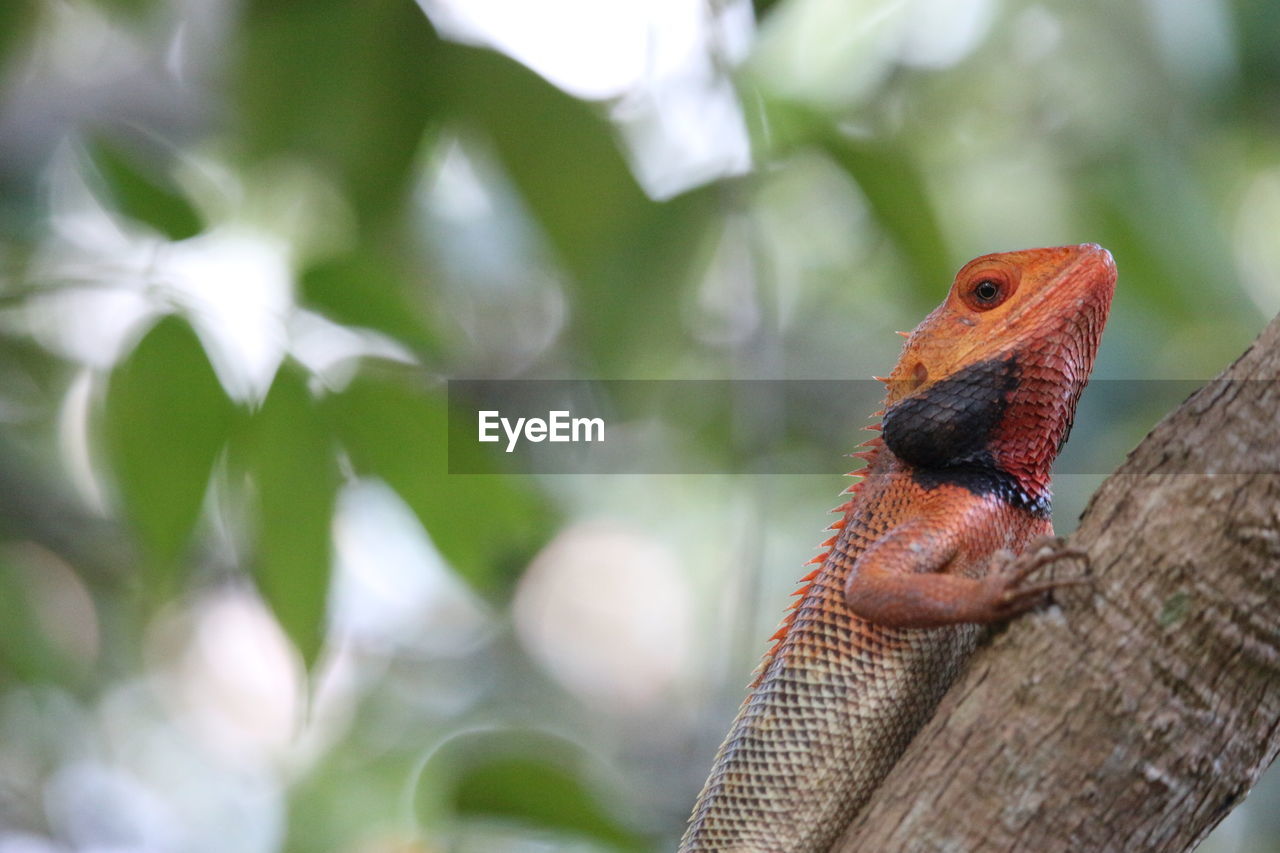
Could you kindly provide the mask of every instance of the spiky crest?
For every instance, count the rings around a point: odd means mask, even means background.
[[[754,688],[760,684],[769,666],[776,657],[794,621],[797,610],[807,595],[813,582],[821,572],[841,531],[846,526],[863,485],[866,474],[884,443],[882,437],[877,434],[857,446],[863,449],[847,455],[853,458],[862,459],[865,463],[863,467],[845,474],[856,480],[839,494],[853,497],[833,509],[831,513],[840,513],[841,517],[826,528],[827,531],[837,531],[837,535],[831,536],[819,545],[820,553],[803,564],[818,566],[799,579],[800,586],[792,593],[796,600],[788,606],[778,628],[770,638],[772,644],[752,674],[750,688]],[[877,433],[881,431],[881,424],[876,422],[862,428]],[[886,382],[885,378],[873,377],[879,381]],[[882,415],[881,411],[872,416],[878,417]]]

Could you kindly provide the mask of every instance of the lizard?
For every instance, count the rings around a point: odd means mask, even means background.
[[[854,455],[866,461],[825,541],[760,666],[695,803],[679,852],[790,853],[827,850],[863,806],[933,711],[990,624],[1003,622],[1044,603],[1050,590],[1082,579],[1039,580],[1032,573],[1072,551],[1039,546],[1052,540],[1050,477],[1052,463],[1068,437],[1078,400],[1089,377],[1114,292],[1117,271],[1110,253],[1094,243],[984,255],[961,267],[944,301],[908,335],[900,359],[885,383],[886,394],[873,437]]]

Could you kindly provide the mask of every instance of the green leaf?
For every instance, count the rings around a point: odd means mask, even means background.
[[[479,131],[494,153],[568,276],[574,310],[570,338],[585,350],[600,373],[617,373],[652,355],[654,340],[669,340],[683,328],[680,295],[690,282],[695,264],[705,259],[706,235],[726,206],[723,184],[704,187],[661,203],[647,197],[635,179],[602,107],[570,96],[514,60],[485,49],[444,42],[439,55],[440,71],[432,78],[440,88],[441,109],[461,123]]]
[[[432,78],[441,88],[440,97],[451,114],[482,131],[560,258],[579,279],[594,284],[603,258],[620,248],[620,240],[642,219],[661,207],[643,194],[619,148],[615,132],[600,108],[568,95],[516,61],[490,50],[448,43],[442,44],[442,58],[447,74]]]
[[[565,768],[543,760],[513,756],[495,758],[468,769],[457,782],[452,794],[452,805],[456,814],[463,817],[509,820],[543,830],[553,830],[597,839],[617,848],[635,849],[640,846],[639,839],[604,811],[596,797],[577,776]]]
[[[427,357],[437,356],[439,348],[423,321],[422,311],[409,300],[410,283],[389,254],[359,249],[308,268],[299,279],[305,301],[335,321],[349,325],[369,328],[387,334]]]
[[[287,366],[280,370],[260,411],[250,420],[248,461],[257,496],[257,556],[254,573],[261,594],[309,667],[314,662],[324,641],[326,608],[332,567],[332,517],[339,478],[334,440],[300,372]]]
[[[186,322],[174,315],[162,319],[141,341],[131,355],[116,368],[109,383],[102,426],[107,458],[116,478],[124,511],[138,533],[160,592],[167,591],[179,572],[179,559],[200,513],[211,471],[232,427],[235,409],[218,380],[197,337]]]
[[[448,417],[442,389],[421,388],[421,381],[405,375],[357,378],[344,392],[326,399],[337,432],[358,473],[380,478],[394,489],[415,512],[446,560],[475,586],[492,593],[514,578],[553,530],[554,514],[528,478],[491,474],[465,475],[447,473]]]
[[[418,5],[404,0],[311,0],[307,2],[252,0],[246,4],[236,91],[239,102],[240,135],[250,160],[304,159],[336,179],[364,225],[398,211],[405,198],[431,107],[428,85],[436,72],[432,59],[438,41]]]
[[[881,141],[856,140],[834,129],[825,134],[823,146],[830,157],[844,169],[859,186],[879,225],[898,248],[904,261],[923,285],[945,284],[951,280],[952,272],[942,231],[933,208],[932,197],[918,168],[905,147]]]
[[[764,120],[758,119],[755,134],[764,146],[766,139],[771,158],[779,159],[798,149],[815,148],[823,152],[857,184],[877,223],[898,250],[902,259],[921,284],[931,287],[951,281],[953,271],[943,232],[934,209],[933,197],[905,139],[856,138],[841,129],[827,113],[799,102],[770,96],[758,88],[755,93],[764,107]]]
[[[517,824],[535,832],[564,834],[592,840],[613,849],[634,850],[650,848],[638,832],[626,826],[604,803],[616,801],[602,798],[592,770],[593,758],[573,742],[533,730],[505,730],[460,734],[441,744],[420,772],[416,805],[420,818],[428,825],[451,819],[467,821],[499,821]]]
[[[779,5],[779,0],[753,0],[752,4],[755,14],[756,20],[762,20],[772,11],[775,6]]]
[[[126,151],[102,139],[90,145],[90,154],[103,179],[110,202],[124,215],[150,226],[173,240],[181,240],[197,235],[202,229],[201,219],[192,205],[167,178],[152,174],[136,163]]]
[[[573,342],[588,354],[599,375],[622,377],[670,355],[671,347],[682,344],[687,320],[682,310],[687,304],[687,294],[710,254],[707,250],[709,233],[719,226],[719,187],[704,187],[649,210],[644,218],[632,221],[594,262],[599,265],[592,276],[571,281],[573,306],[571,333]]]
[[[98,6],[120,20],[127,23],[142,22],[160,5],[159,0],[94,0]]]
[[[34,0],[8,0],[0,5],[0,65],[8,61],[9,53],[27,37],[38,16],[39,3]]]
[[[0,686],[10,677],[22,682],[35,683],[55,677],[64,670],[65,664],[54,651],[40,626],[33,609],[28,587],[17,568],[5,560],[0,562]]]

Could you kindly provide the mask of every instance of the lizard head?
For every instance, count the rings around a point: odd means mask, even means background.
[[[959,271],[945,301],[913,331],[889,380],[883,427],[885,442],[895,454],[922,469],[975,468],[996,470],[1013,477],[1026,495],[1047,498],[1049,470],[1069,431],[1076,403],[1091,371],[1115,285],[1116,271],[1110,253],[1094,243],[987,255],[972,260]]]

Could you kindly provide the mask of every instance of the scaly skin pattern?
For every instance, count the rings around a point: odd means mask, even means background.
[[[890,378],[878,435],[857,455],[868,461],[839,522],[780,630],[719,752],[692,814],[679,851],[778,853],[827,850],[857,813],[934,710],[979,640],[983,624],[1003,621],[1041,603],[1054,584],[1027,580],[1045,559],[1013,558],[1053,531],[1049,515],[1049,470],[1069,430],[1077,400],[1089,376],[1117,277],[1110,253],[1093,244],[984,255],[961,268],[946,300],[913,331]]]

